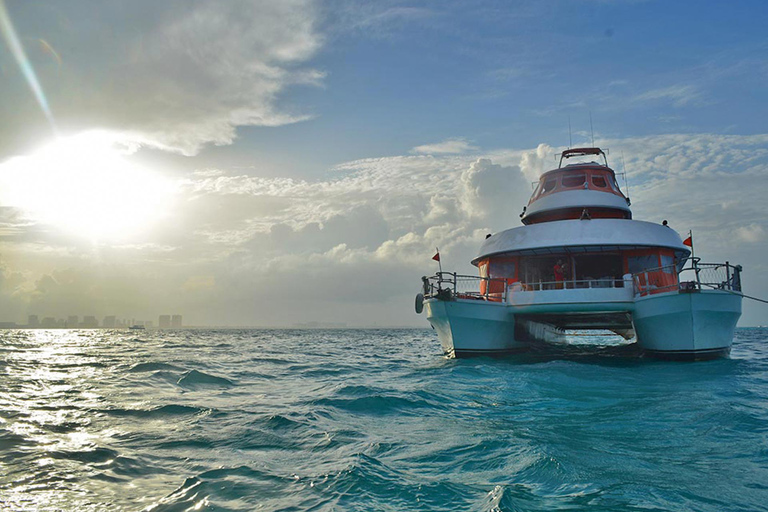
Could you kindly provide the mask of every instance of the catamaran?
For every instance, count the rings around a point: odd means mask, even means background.
[[[728,355],[741,311],[741,266],[724,263],[704,263],[692,254],[690,237],[685,240],[665,222],[661,224],[633,220],[628,197],[622,192],[601,148],[574,148],[562,152],[558,168],[543,174],[521,216],[523,226],[502,231],[486,238],[472,264],[478,267],[479,275],[471,276],[442,271],[422,279],[423,291],[416,296],[416,313],[424,312],[438,336],[444,353],[450,357],[517,352],[529,349],[534,342],[562,341],[567,330],[609,330],[637,343],[644,353],[656,357],[678,359],[709,359]],[[596,158],[601,161],[567,163],[575,157]]]

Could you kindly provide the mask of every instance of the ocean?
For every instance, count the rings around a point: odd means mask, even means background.
[[[706,362],[665,362],[639,358],[615,348],[579,346],[575,348],[503,358],[445,359],[432,329],[371,330],[183,330],[175,331],[43,330],[0,331],[0,509],[39,511],[525,511],[768,511],[768,329],[738,329],[730,358]]]

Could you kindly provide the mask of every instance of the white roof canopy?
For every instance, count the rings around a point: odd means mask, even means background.
[[[477,265],[480,260],[492,255],[501,254],[524,255],[610,251],[636,248],[659,247],[673,249],[679,258],[684,258],[690,255],[690,249],[684,245],[678,233],[669,227],[649,222],[623,219],[594,219],[590,220],[567,220],[548,222],[519,227],[500,232],[485,240],[477,257],[471,263]]]

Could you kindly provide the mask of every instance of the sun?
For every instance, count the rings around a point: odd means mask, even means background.
[[[91,131],[68,137],[60,137],[50,144],[29,155],[15,157],[0,165],[0,205],[22,209],[33,221],[96,240],[117,240],[133,237],[160,220],[167,211],[173,191],[172,181],[135,162],[126,146],[120,144],[118,135],[101,131]]]

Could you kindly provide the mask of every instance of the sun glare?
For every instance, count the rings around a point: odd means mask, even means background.
[[[173,187],[169,180],[132,161],[129,151],[120,148],[116,135],[105,132],[85,132],[78,135],[59,138],[31,155],[16,157],[0,165],[0,198],[4,206],[12,206],[23,210],[35,221],[62,229],[68,232],[98,240],[107,239],[124,239],[135,235],[148,228],[162,217],[167,209]]]

